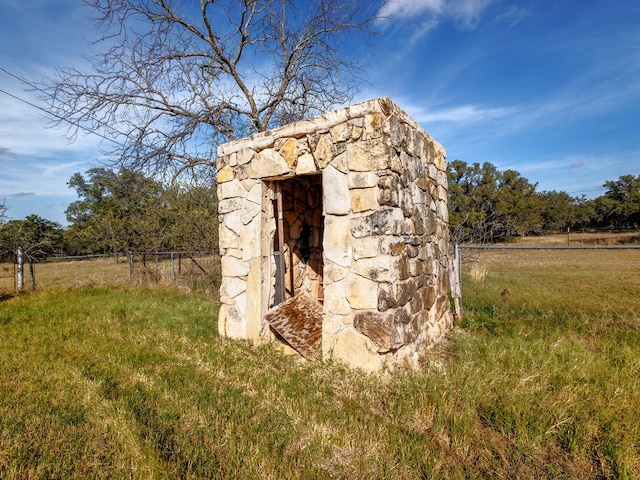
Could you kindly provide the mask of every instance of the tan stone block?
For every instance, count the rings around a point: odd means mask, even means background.
[[[343,267],[350,267],[352,259],[352,249],[349,217],[345,216],[327,216],[325,219],[325,224],[323,248],[326,260]]]
[[[373,351],[373,347],[370,341],[363,335],[352,328],[346,328],[336,334],[333,346],[332,357],[343,361],[354,368],[360,368],[366,371],[374,372],[380,370],[383,365],[383,357]]]
[[[351,171],[358,172],[371,172],[381,170],[385,168],[389,161],[387,147],[381,141],[373,140],[351,143],[347,145],[346,153],[348,166]]]
[[[368,139],[378,138],[382,137],[385,122],[383,116],[378,113],[373,113],[375,114],[365,115],[364,120],[364,124],[365,138]]]
[[[256,155],[256,151],[249,147],[245,147],[238,151],[236,159],[238,165],[243,165],[247,164],[253,160]]]
[[[279,152],[288,164],[290,168],[295,168],[298,161],[298,147],[296,141],[292,138],[287,139],[279,150]]]
[[[229,166],[226,166],[217,172],[216,180],[219,184],[227,182],[232,180],[235,179],[235,173],[233,169]]]
[[[291,169],[281,154],[273,149],[265,149],[257,154],[251,161],[249,169],[249,177],[255,179],[277,177],[287,175],[291,173]]]
[[[377,282],[363,277],[353,272],[349,272],[347,275],[347,299],[352,309],[377,309]]]
[[[341,281],[329,283],[324,286],[324,312],[333,315],[347,315],[351,314],[351,309],[350,304],[346,301],[347,283],[346,279]]]
[[[245,277],[249,272],[249,268],[248,263],[237,258],[228,255],[221,258],[221,273],[223,277]]]
[[[221,310],[219,314],[219,322],[223,324],[222,328],[226,336],[236,339],[246,339],[246,325],[242,317],[235,306],[231,306],[225,305],[226,308]]]
[[[247,192],[246,190],[238,180],[234,180],[219,184],[218,185],[218,196],[219,200],[224,199],[237,197],[244,198]]]
[[[260,216],[258,215],[242,229],[238,238],[238,247],[243,251],[243,260],[247,261],[260,256],[261,249],[260,248],[261,243],[260,228]]]
[[[220,248],[238,248],[239,236],[222,222],[220,223],[219,230],[219,244]]]
[[[347,123],[342,123],[331,128],[330,132],[333,143],[336,143],[348,141],[351,137],[351,126]]]
[[[355,189],[351,190],[351,208],[354,213],[357,213],[377,209],[379,205],[377,201],[377,188],[373,187],[371,188]]]
[[[361,258],[370,258],[379,255],[379,251],[380,241],[378,237],[364,237],[362,238],[355,238],[352,240],[353,250],[353,255],[355,261]]]
[[[377,186],[380,178],[378,174],[374,172],[351,172],[348,177],[348,184],[350,189],[356,189],[373,187]]]
[[[324,213],[330,215],[345,215],[349,213],[351,209],[351,198],[348,185],[347,175],[338,170],[329,164],[324,170],[322,176],[323,198]]]
[[[249,262],[246,290],[246,305],[245,309],[246,327],[246,332],[247,338],[256,341],[259,339],[262,326],[261,302],[263,293],[260,270],[262,258],[255,258]]]
[[[313,157],[310,153],[303,153],[298,159],[296,167],[296,175],[302,175],[315,173],[319,171],[318,167],[316,166],[315,161]]]
[[[236,297],[240,294],[246,291],[246,281],[242,279],[235,277],[231,277],[223,276],[221,283],[220,292],[221,296],[224,296],[232,299]]]
[[[396,274],[392,269],[392,261],[390,256],[380,255],[368,258],[362,258],[355,261],[351,267],[351,271],[365,278],[378,282],[393,282],[396,278]],[[374,292],[370,292],[372,296],[376,296]]]
[[[333,159],[335,155],[335,148],[333,143],[329,134],[325,134],[320,136],[316,147],[314,153],[314,157],[318,165],[321,169],[325,168]]]

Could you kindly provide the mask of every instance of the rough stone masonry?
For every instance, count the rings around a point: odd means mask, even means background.
[[[287,298],[305,295],[318,305],[318,349],[324,358],[337,358],[353,366],[371,370],[416,365],[427,347],[442,336],[453,320],[449,302],[449,254],[446,162],[444,148],[388,98],[379,98],[219,146],[217,159],[220,226],[219,236],[222,268],[221,299],[219,330],[222,335],[262,342],[283,340],[264,317]]]

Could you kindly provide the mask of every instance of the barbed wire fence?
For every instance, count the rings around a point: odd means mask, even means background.
[[[640,245],[555,245],[551,246],[539,245],[457,245],[453,246],[453,255],[450,267],[450,277],[451,295],[454,302],[455,312],[459,319],[463,314],[463,276],[474,282],[487,275],[487,256],[491,254],[506,257],[502,264],[510,262],[512,268],[520,267],[528,263],[532,266],[560,268],[569,264],[574,268],[588,266],[594,267],[594,257],[583,255],[581,259],[579,253],[598,252],[597,261],[601,267],[605,266],[615,272],[617,268],[631,269],[640,273]],[[632,251],[634,255],[622,260],[609,258],[605,252]],[[526,259],[521,258],[516,252],[527,253]],[[551,255],[543,256],[537,252],[547,252]]]
[[[0,263],[0,296],[12,295],[24,291],[43,289],[88,286],[172,284],[187,291],[217,294],[220,278],[220,261],[218,253],[214,251],[158,251],[156,252],[126,252],[115,254],[47,257],[36,262],[20,262],[17,255],[15,263]]]

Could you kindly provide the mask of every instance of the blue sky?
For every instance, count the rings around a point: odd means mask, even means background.
[[[448,160],[460,159],[470,163],[490,162],[500,169],[515,169],[538,186],[538,190],[561,190],[576,196],[594,197],[603,193],[602,183],[625,174],[640,175],[640,3],[636,0],[543,0],[521,1],[493,0],[406,0],[387,3],[382,12],[386,18],[376,23],[381,35],[373,47],[353,45],[354,52],[370,64],[356,101],[388,95],[446,147]],[[61,130],[47,129],[41,111],[7,94],[38,104],[37,96],[9,74],[0,72],[0,199],[6,198],[9,218],[21,218],[32,213],[64,224],[64,210],[77,196],[66,185],[73,172],[83,172],[105,160],[100,153],[100,138],[88,135],[69,143]],[[90,13],[71,0],[1,0],[0,33],[0,68],[35,82],[51,74],[56,66],[82,66],[88,49],[85,41],[96,35],[85,16]]]

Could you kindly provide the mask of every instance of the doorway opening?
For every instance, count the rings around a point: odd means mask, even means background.
[[[275,273],[275,288],[271,308],[265,317],[275,335],[306,357],[315,352],[321,336],[322,322],[322,305],[324,300],[322,239],[323,235],[322,175],[308,175],[276,181],[273,185],[275,196],[273,203],[274,218],[276,226],[273,242],[273,253],[276,266]]]

